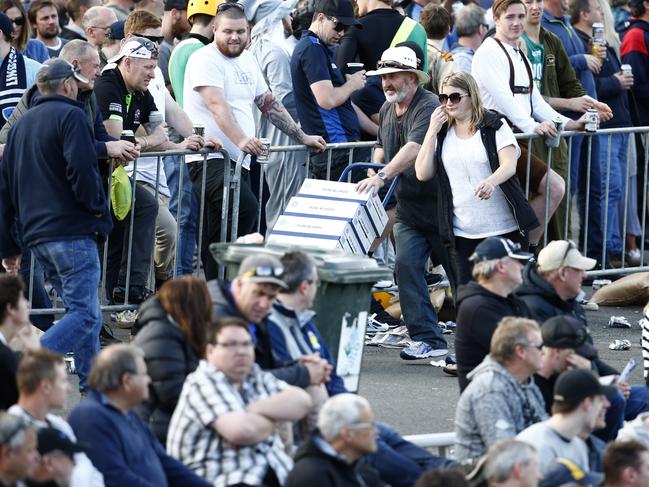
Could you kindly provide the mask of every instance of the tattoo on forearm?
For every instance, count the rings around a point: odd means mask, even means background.
[[[280,101],[276,99],[272,93],[268,92],[255,98],[254,101],[261,112],[278,128],[290,137],[300,141],[304,133],[295,122]]]

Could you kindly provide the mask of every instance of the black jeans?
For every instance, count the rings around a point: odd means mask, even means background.
[[[153,195],[139,185],[135,185],[134,197],[135,201],[133,220],[133,233],[130,280],[130,286],[145,288],[148,279],[154,243],[156,216],[158,212],[158,203]],[[131,216],[130,212],[123,221],[117,220],[111,210],[113,221],[113,229],[109,235],[108,244],[106,279],[106,291],[108,299],[112,300],[114,287],[126,285],[126,279],[129,235],[130,231]],[[103,246],[99,246],[102,252]]]
[[[205,195],[205,202],[203,212],[203,225],[202,242],[200,242],[201,254],[206,279],[209,280],[218,278],[218,267],[209,251],[209,244],[216,242],[220,242],[221,236],[224,168],[223,159],[207,159]],[[250,186],[249,170],[242,170],[240,193],[239,218],[237,236],[227,235],[228,240],[256,231],[259,207],[259,203]],[[202,209],[200,200],[201,194],[203,171],[203,161],[188,163],[189,174],[192,180],[199,204],[199,211]],[[229,204],[227,223],[231,221],[232,209],[232,203]],[[231,191],[230,198],[231,203],[233,195]]]

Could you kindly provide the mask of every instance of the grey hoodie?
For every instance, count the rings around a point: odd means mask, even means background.
[[[493,360],[489,354],[468,376],[471,381],[460,397],[456,410],[455,424],[456,442],[456,460],[461,461],[477,458],[485,454],[489,446],[499,439],[512,438],[527,427],[548,417],[541,392],[531,377],[525,384],[520,384],[508,370]]]
[[[641,413],[632,421],[625,423],[624,427],[618,432],[617,441],[626,441],[635,440],[649,447],[649,427],[644,423],[649,417],[649,413]]]

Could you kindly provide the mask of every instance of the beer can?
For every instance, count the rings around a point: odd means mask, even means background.
[[[623,74],[627,75],[631,75],[632,73],[632,66],[629,64],[622,64],[621,66],[621,70]]]
[[[588,109],[586,113],[586,119],[585,132],[596,132],[597,130],[599,121],[598,112],[596,109]]]
[[[347,73],[349,74],[353,74],[359,71],[364,69],[364,64],[362,63],[354,62],[350,62],[346,64],[347,68]]]
[[[620,328],[627,329],[632,328],[632,326],[630,322],[623,316],[611,316],[608,323],[608,327],[611,328]]]
[[[202,137],[204,136],[205,130],[205,125],[203,124],[194,123],[193,126],[193,133]]]
[[[155,129],[155,128],[163,123],[163,116],[162,112],[158,111],[152,111],[149,115],[149,119],[148,124],[151,129]]]
[[[258,163],[266,163],[269,161],[270,147],[271,143],[270,139],[266,138],[259,138],[260,142],[262,146],[262,152],[258,155],[256,159]]]
[[[597,279],[599,280],[594,280],[592,283],[592,291],[596,291],[600,289],[606,285],[611,284],[612,281],[607,279]]]
[[[136,142],[136,138],[135,140],[134,132],[131,130],[123,130],[121,133],[120,140],[126,140],[133,143],[134,145]]]
[[[592,40],[593,44],[604,45],[605,43],[604,36],[605,38],[604,27],[604,23],[593,23],[592,28]]]
[[[560,134],[562,130],[563,126],[563,121],[560,117],[556,117],[553,119],[553,123],[557,131],[557,135],[551,138],[546,138],[545,142],[546,146],[550,147],[555,148],[559,147],[560,143]]]

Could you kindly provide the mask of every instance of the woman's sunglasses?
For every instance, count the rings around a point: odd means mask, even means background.
[[[10,19],[16,26],[20,26],[24,25],[25,21],[25,19],[23,16],[19,16],[21,17],[18,17]]]
[[[456,92],[454,92],[449,95],[443,94],[439,94],[438,97],[441,103],[441,104],[445,104],[449,99],[453,104],[459,103],[462,98],[467,97],[470,95],[468,94],[463,94]]]

